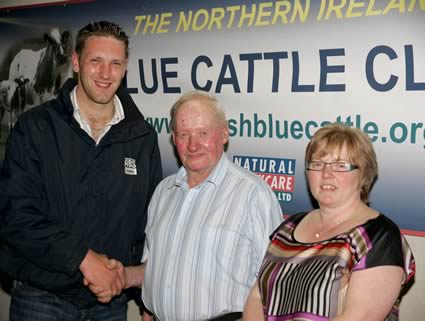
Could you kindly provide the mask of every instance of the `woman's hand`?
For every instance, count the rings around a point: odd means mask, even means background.
[[[258,284],[258,280],[257,280],[252,289],[249,295],[244,308],[243,315],[243,321],[264,321],[263,309],[262,304],[260,292]]]

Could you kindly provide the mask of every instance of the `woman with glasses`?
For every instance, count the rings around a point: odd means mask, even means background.
[[[413,276],[415,271],[414,261],[410,248],[394,222],[368,205],[369,192],[377,176],[378,168],[374,149],[367,135],[357,129],[347,127],[340,124],[331,124],[316,131],[307,147],[305,156],[306,174],[310,191],[318,204],[318,209],[290,216],[271,236],[271,240],[255,285],[247,301],[244,312],[244,321],[272,320],[277,321],[332,321],[355,320],[369,321],[398,320],[398,308],[400,293]]]

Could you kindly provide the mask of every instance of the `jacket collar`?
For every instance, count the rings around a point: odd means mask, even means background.
[[[118,89],[116,94],[121,101],[124,111],[125,119],[115,125],[114,124],[105,137],[101,140],[100,145],[111,143],[117,141],[126,141],[131,140],[139,136],[145,135],[155,131],[145,120],[144,117],[125,88],[121,86]],[[70,77],[63,85],[58,94],[58,101],[63,103],[56,104],[61,114],[63,114],[67,121],[72,123],[74,127],[81,128],[73,117],[74,108],[71,99],[70,95],[75,86],[77,85],[77,81]]]

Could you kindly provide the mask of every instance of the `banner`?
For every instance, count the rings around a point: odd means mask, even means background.
[[[154,1],[124,0],[117,2],[108,0],[4,12],[0,12],[0,25],[3,45],[0,51],[0,80],[12,82],[10,71],[14,57],[25,47],[34,50],[43,46],[39,40],[55,28],[62,38],[68,30],[73,37],[77,30],[91,21],[106,19],[120,24],[130,36],[130,54],[126,85],[143,114],[158,132],[165,176],[174,173],[179,165],[170,142],[169,109],[182,93],[194,89],[204,90],[216,95],[226,111],[231,137],[227,153],[233,161],[261,176],[273,188],[286,215],[312,208],[304,173],[304,151],[309,140],[317,129],[330,122],[338,122],[362,129],[371,137],[378,156],[379,176],[371,194],[370,205],[391,218],[408,234],[425,236],[425,44],[423,34],[425,27],[425,1],[364,0],[220,1]],[[38,100],[42,101],[56,90],[71,71],[69,62],[57,66],[54,83]],[[70,37],[59,43],[69,55],[73,45]],[[3,112],[2,132],[8,132],[7,112]],[[13,124],[13,111],[9,123]],[[6,133],[0,139],[3,144]]]

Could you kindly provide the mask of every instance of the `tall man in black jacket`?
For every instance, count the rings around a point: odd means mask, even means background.
[[[21,321],[28,320],[126,320],[126,294],[119,295],[125,283],[122,265],[139,264],[142,253],[147,206],[154,189],[162,176],[157,136],[153,128],[147,123],[128,93],[120,85],[126,70],[128,58],[128,37],[120,27],[112,23],[103,21],[90,24],[79,31],[72,59],[73,69],[78,75],[78,81],[69,78],[56,98],[23,114],[11,132],[7,143],[6,154],[0,173],[0,269],[9,274],[17,281],[12,292],[10,319]],[[99,299],[89,291],[91,287],[102,287],[107,295]],[[122,263],[111,269],[106,258],[112,258]]]

